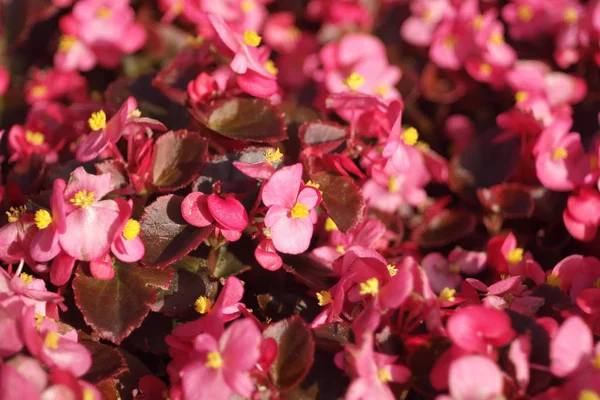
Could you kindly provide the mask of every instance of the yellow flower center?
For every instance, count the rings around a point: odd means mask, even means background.
[[[187,39],[187,43],[190,47],[197,48],[201,48],[205,41],[205,38],[201,35],[189,35]]]
[[[518,104],[519,103],[526,101],[529,97],[529,94],[525,91],[518,91],[515,95],[515,100]]]
[[[262,38],[262,37],[258,35],[256,31],[252,30],[246,30],[243,35],[243,39],[245,44],[252,47],[256,47],[260,45]]]
[[[399,191],[399,185],[395,176],[393,176],[389,178],[387,183],[388,191],[391,193],[395,193]]]
[[[455,289],[451,289],[447,287],[445,287],[441,292],[439,296],[439,300],[443,302],[451,302],[455,301],[455,297],[456,291]]]
[[[547,276],[546,283],[550,286],[560,288],[562,283],[561,279],[560,279],[556,273],[551,273],[551,274]]]
[[[175,13],[176,14],[181,14],[184,10],[184,2],[185,1],[181,0],[176,2],[171,6],[171,12]]]
[[[579,19],[579,15],[577,11],[574,7],[569,7],[565,10],[564,15],[564,19],[565,23],[570,24],[575,24]]]
[[[271,60],[267,60],[264,65],[268,72],[276,76],[278,73],[278,69],[275,65],[275,63]]]
[[[32,275],[25,273],[21,273],[19,276],[19,278],[26,284],[30,284],[32,281],[33,283],[34,278]]]
[[[142,114],[140,110],[136,108],[128,114],[128,117],[137,118],[141,117]]]
[[[480,63],[479,69],[482,74],[487,76],[491,75],[491,74],[493,70],[490,64],[486,63],[482,63],[481,65]]]
[[[378,378],[380,382],[385,383],[390,382],[392,379],[390,372],[385,368],[380,368],[378,371]]]
[[[355,91],[359,88],[364,85],[365,82],[365,78],[361,75],[355,72],[352,72],[346,79],[344,82],[345,85],[353,91]]]
[[[316,296],[318,301],[318,305],[321,306],[325,306],[333,302],[330,291],[323,290],[317,293],[316,292]]]
[[[270,163],[273,163],[280,162],[283,156],[283,153],[281,153],[279,147],[275,150],[271,148],[270,148],[265,151],[263,155],[266,161]]]
[[[256,5],[254,1],[250,0],[244,0],[240,3],[240,7],[242,11],[242,12],[247,13],[253,11],[256,7]]]
[[[379,284],[378,279],[374,277],[369,279],[364,282],[360,283],[360,295],[365,295],[370,294],[374,296],[378,294],[379,288]]]
[[[583,391],[579,392],[578,400],[600,400],[600,396],[595,392],[591,390],[581,390]]]
[[[552,158],[554,161],[558,161],[566,159],[568,156],[568,152],[565,148],[561,147],[559,147],[554,149],[552,154]]]
[[[306,182],[305,185],[311,187],[316,188],[314,189],[318,189],[320,188],[320,184],[312,182],[311,180],[310,180]]]
[[[66,52],[70,51],[73,46],[78,42],[77,38],[71,35],[64,35],[60,37],[58,47],[58,51],[61,52]]]
[[[112,10],[110,8],[106,7],[100,7],[97,11],[96,13],[97,17],[102,19],[106,19],[110,18],[112,14]]]
[[[297,27],[293,26],[289,28],[288,27],[287,34],[290,38],[294,40],[298,39],[301,35],[301,30]]]
[[[140,224],[137,220],[133,219],[129,219],[126,223],[123,229],[122,233],[124,238],[129,241],[134,239],[139,235],[140,229]]]
[[[44,342],[44,346],[51,349],[57,349],[60,336],[55,332],[48,332],[45,338]]]
[[[592,365],[597,369],[600,369],[600,355],[596,355],[593,359],[592,361]]]
[[[457,274],[460,272],[460,268],[458,264],[456,263],[451,263],[448,268],[449,272],[453,274]]]
[[[594,281],[593,286],[596,288],[600,288],[600,278],[598,278]]]
[[[37,85],[33,87],[30,92],[30,95],[34,97],[40,97],[44,96],[48,93],[48,89],[46,86],[42,85]]]
[[[87,192],[87,190],[78,191],[70,201],[72,204],[81,208],[87,208],[93,205],[96,201],[95,197],[94,192]]]
[[[10,207],[9,211],[5,211],[8,218],[8,223],[13,223],[19,221],[20,218],[22,214],[26,211],[26,207],[24,206],[21,206],[17,207]]]
[[[39,332],[41,324],[45,318],[45,316],[38,313],[34,313],[36,314],[34,315],[36,328]]]
[[[503,300],[508,304],[510,305],[514,300],[515,296],[511,293],[508,293],[503,296]]]
[[[89,127],[94,131],[98,130],[103,129],[106,127],[106,115],[104,111],[100,110],[101,111],[94,112],[88,120]]]
[[[477,30],[481,30],[482,26],[483,28],[483,23],[484,19],[483,15],[477,15],[473,20],[473,25],[476,31]]]
[[[291,213],[291,217],[295,219],[301,219],[305,218],[309,215],[309,211],[307,206],[301,203],[296,203],[294,207],[292,208]]]
[[[389,273],[392,277],[396,275],[398,271],[396,267],[393,265],[389,264],[386,266]]]
[[[222,367],[223,363],[222,357],[220,355],[218,351],[212,351],[207,354],[207,360],[205,364],[207,366],[214,369],[218,369]]]
[[[52,223],[52,219],[51,215],[47,210],[41,209],[35,212],[34,221],[38,229],[42,230],[46,228]]]
[[[504,43],[504,37],[501,33],[497,32],[496,32],[492,34],[489,39],[491,43],[499,45]]]
[[[25,133],[25,138],[28,143],[38,146],[43,144],[45,141],[45,136],[40,132],[34,132],[27,130]]]
[[[523,260],[524,250],[523,248],[516,248],[514,249],[509,251],[507,258],[507,261],[511,264],[517,264],[519,263]]]
[[[345,252],[346,251],[344,246],[342,245],[337,245],[336,248],[336,252],[341,253],[339,254],[344,254]]]
[[[444,46],[445,46],[448,48],[452,49],[456,47],[457,41],[456,37],[453,35],[449,35],[451,36],[447,36],[443,41]]]
[[[335,231],[339,229],[338,228],[334,221],[329,217],[328,217],[325,222],[325,223],[324,227],[327,232]]]
[[[379,85],[375,90],[375,94],[377,94],[383,97],[384,96],[389,92],[389,87],[388,87],[384,85]]]
[[[413,127],[409,127],[404,130],[404,131],[401,136],[402,140],[408,145],[412,146],[416,144],[418,142],[419,136],[418,131]]]
[[[94,400],[95,398],[94,393],[91,389],[87,388],[84,388],[83,391],[83,400]]]
[[[594,155],[592,155],[589,160],[589,167],[591,170],[595,170],[598,169],[598,157]]]
[[[528,5],[520,5],[517,9],[517,15],[520,20],[524,22],[528,22],[533,18],[534,14],[534,12],[532,8]]]
[[[212,303],[211,301],[208,297],[204,296],[199,296],[194,303],[195,310],[200,314],[204,314],[208,313],[211,309],[212,307]]]

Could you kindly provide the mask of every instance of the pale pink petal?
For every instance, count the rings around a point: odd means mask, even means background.
[[[273,175],[264,186],[262,194],[263,203],[267,206],[278,205],[291,209],[295,205],[302,177],[302,164],[298,163],[291,166],[284,167],[277,171]]]
[[[311,186],[307,186],[302,189],[298,195],[296,202],[303,204],[307,206],[310,211],[319,204],[321,200],[321,195],[319,190]]]
[[[310,244],[313,232],[313,224],[309,218],[293,218],[285,216],[287,217],[279,219],[271,228],[272,237],[274,248],[283,253],[290,254],[299,254],[307,250]]]
[[[141,259],[145,253],[145,249],[143,244],[139,236],[131,240],[125,239],[122,235],[118,235],[117,237],[111,246],[111,250],[114,255],[121,261],[130,263],[135,262]]]
[[[83,167],[79,167],[72,172],[72,173],[65,191],[65,198],[68,202],[74,197],[76,193],[85,190],[89,193],[92,192],[96,200],[100,200],[107,194],[113,190],[112,181],[112,175],[109,173],[98,175],[88,174]]]
[[[260,331],[254,322],[249,319],[242,319],[232,323],[219,340],[219,346],[223,360],[223,364],[227,370],[244,371],[250,370],[256,363],[260,357],[260,344],[262,339]]]
[[[280,220],[287,217],[290,212],[290,209],[279,205],[275,205],[270,207],[265,216],[264,222],[266,227],[270,228],[271,227]]]
[[[54,258],[61,250],[59,243],[59,235],[54,225],[50,224],[48,227],[37,232],[33,237],[31,243],[30,254],[33,259],[39,262],[46,262]]]
[[[465,400],[490,399],[503,394],[503,379],[501,371],[495,362],[486,357],[475,355],[468,355],[460,358],[452,362],[449,372],[449,387],[452,398]]]
[[[592,356],[593,346],[593,337],[589,328],[583,320],[576,315],[565,320],[552,340],[550,348],[550,359],[551,363],[550,368],[553,374],[560,377],[564,377],[569,375],[579,367],[581,363],[586,361]]]

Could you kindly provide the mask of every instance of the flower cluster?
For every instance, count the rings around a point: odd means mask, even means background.
[[[0,27],[0,399],[95,399],[182,400],[277,399],[600,400],[600,107],[600,0],[311,0],[304,2],[268,0],[22,0],[4,2],[11,22]]]

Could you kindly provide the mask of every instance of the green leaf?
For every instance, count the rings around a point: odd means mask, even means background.
[[[159,290],[168,290],[173,274],[171,269],[144,268],[136,264],[126,264],[117,260],[113,262],[115,274],[112,280],[102,280],[96,279],[86,273],[81,266],[77,269],[73,283],[73,287],[76,305],[82,313],[87,324],[102,338],[118,344],[143,322],[156,298]]]
[[[224,136],[234,140],[260,142],[277,142],[287,139],[286,127],[283,114],[279,108],[262,99],[237,98],[233,98],[221,102],[215,103],[209,112],[206,124],[212,130]]]
[[[313,362],[315,346],[312,333],[310,329],[300,317],[295,316],[270,325],[263,333],[264,337],[272,338],[278,343],[278,351],[277,356],[270,369],[270,374],[278,389],[282,391],[287,391],[295,387],[302,381],[309,371]]]
[[[213,226],[199,228],[189,225],[183,218],[181,214],[181,204],[184,197],[173,195],[167,195],[160,197],[146,208],[141,220],[141,226],[140,237],[145,247],[145,255],[141,261],[144,265],[162,268],[182,258],[201,244],[212,232]]]

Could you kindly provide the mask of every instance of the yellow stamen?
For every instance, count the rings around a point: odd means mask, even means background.
[[[393,176],[389,178],[387,183],[388,191],[391,193],[395,193],[399,191],[399,185],[395,176]]]
[[[344,246],[342,245],[337,245],[336,248],[336,252],[341,253],[339,254],[344,254],[345,252],[346,251]]]
[[[344,82],[345,85],[353,91],[357,90],[359,88],[364,85],[365,81],[365,78],[361,75],[355,72],[352,72],[346,79]]]
[[[533,18],[534,14],[534,10],[528,5],[520,5],[517,9],[517,15],[520,20],[524,22],[528,22]]]
[[[323,290],[317,293],[316,292],[316,296],[318,301],[318,305],[321,306],[325,306],[333,302],[330,291]]]
[[[373,277],[364,282],[360,283],[360,295],[363,295],[370,294],[374,296],[378,294],[379,288],[379,283],[377,279],[378,278]]]
[[[560,279],[556,273],[552,273],[548,275],[546,279],[546,284],[548,284],[550,286],[556,287],[560,288],[562,283],[561,279]]]
[[[272,232],[270,228],[264,227],[262,229],[263,234],[267,239],[271,239],[272,237]]]
[[[8,218],[8,223],[13,223],[19,221],[20,218],[22,214],[26,211],[26,207],[24,206],[21,206],[17,207],[10,207],[9,211],[5,211]]]
[[[564,19],[565,23],[570,24],[575,24],[579,19],[579,15],[577,11],[574,7],[569,7],[565,10],[564,15]]]
[[[293,26],[289,28],[288,27],[287,34],[290,38],[294,40],[298,39],[301,35],[301,30],[298,28],[294,26]]]
[[[589,167],[591,170],[595,170],[598,169],[598,157],[594,155],[592,155],[589,160]]]
[[[36,98],[45,96],[48,92],[48,88],[46,86],[42,85],[36,85],[31,89],[30,94],[31,96],[36,97]]]
[[[25,140],[29,143],[37,146],[42,145],[45,141],[45,136],[40,132],[34,132],[27,130],[25,133]]]
[[[490,64],[486,63],[482,63],[481,65],[480,63],[479,69],[482,74],[488,76],[492,74],[493,70]]]
[[[185,1],[181,0],[176,2],[171,6],[171,12],[172,12],[178,15],[179,14],[181,14],[184,10],[184,2]]]
[[[137,220],[133,219],[129,219],[126,223],[123,229],[122,233],[124,238],[129,241],[134,239],[139,235],[140,229],[140,224]]]
[[[456,47],[457,41],[456,37],[453,35],[449,35],[451,36],[447,36],[443,41],[444,46],[448,47],[448,48],[452,49]]]
[[[95,197],[94,192],[87,192],[87,190],[78,191],[70,201],[72,204],[81,208],[87,208],[93,205],[96,201]]]
[[[262,37],[258,35],[256,31],[252,30],[246,30],[243,35],[243,39],[245,44],[252,47],[256,47],[260,45],[262,38]]]
[[[102,19],[106,19],[110,18],[112,14],[112,10],[110,8],[106,7],[100,7],[97,11],[96,13],[97,17]]]
[[[456,263],[451,263],[448,268],[449,272],[453,274],[457,274],[460,272],[460,268],[458,264]]]
[[[264,65],[268,72],[276,76],[278,73],[278,69],[275,65],[275,63],[271,60],[267,60]]]
[[[95,398],[94,392],[90,389],[86,387],[86,388],[83,389],[83,400],[94,400]]]
[[[308,217],[309,213],[308,207],[305,205],[301,203],[296,203],[294,207],[292,208],[291,213],[291,217],[295,219],[302,219]]]
[[[268,148],[263,154],[264,157],[267,162],[272,163],[280,162],[283,156],[283,153],[281,153],[279,148],[278,147],[275,151],[271,148]]]
[[[408,145],[412,146],[416,144],[418,141],[419,135],[417,130],[413,127],[409,127],[407,128],[406,128],[401,136],[402,140]]]
[[[484,19],[483,15],[477,15],[473,20],[473,25],[476,31],[477,30],[481,30],[481,29],[483,26]]]
[[[526,101],[529,97],[529,94],[525,91],[518,91],[515,95],[515,100],[518,104],[519,103]]]
[[[207,360],[205,364],[207,366],[214,369],[218,369],[222,367],[223,363],[222,357],[220,355],[218,351],[212,351],[207,354]]]
[[[378,378],[380,382],[385,383],[390,382],[392,379],[392,377],[389,371],[385,368],[380,368],[378,371]]]
[[[46,228],[52,223],[52,219],[51,215],[47,210],[41,209],[35,212],[34,221],[38,229],[42,230]]]
[[[334,221],[329,217],[328,217],[325,222],[325,223],[324,227],[327,232],[335,231],[339,229],[338,228]]]
[[[88,123],[92,131],[103,129],[106,127],[106,115],[104,111],[100,110],[101,111],[94,112],[88,120]]]
[[[516,248],[514,249],[509,251],[507,258],[507,261],[511,264],[517,264],[523,261],[524,249],[522,248]]]
[[[497,32],[491,34],[489,39],[491,43],[499,45],[504,43],[504,37],[501,33]]]
[[[212,308],[212,304],[211,300],[207,297],[203,296],[199,296],[194,303],[195,309],[199,314],[204,314],[208,313],[211,309]]]
[[[57,349],[60,336],[55,332],[48,332],[46,335],[44,342],[44,346],[51,349]]]
[[[312,182],[310,179],[309,181],[307,181],[305,185],[311,187],[316,188],[314,189],[318,189],[320,188],[320,184]]]
[[[420,150],[424,152],[427,152],[431,150],[430,145],[427,143],[423,141],[418,141],[416,145],[415,146]]]
[[[568,156],[568,152],[565,148],[561,147],[559,147],[554,149],[552,155],[552,159],[555,161],[563,160],[567,158]]]
[[[510,305],[514,300],[515,296],[511,293],[508,293],[503,296],[503,300],[508,304]]]
[[[19,278],[26,284],[30,284],[32,281],[33,283],[34,278],[32,275],[25,273],[21,273],[19,276]]]
[[[579,400],[600,400],[600,396],[595,392],[591,390],[583,390],[579,392],[578,399]]]
[[[137,118],[141,117],[142,114],[140,110],[136,108],[128,114],[128,117]]]
[[[380,85],[375,89],[375,93],[383,97],[384,96],[389,92],[389,87],[388,87],[384,85]]]
[[[596,355],[593,359],[592,361],[592,365],[597,369],[600,369],[600,355]]]
[[[77,38],[71,35],[64,35],[60,37],[58,47],[58,51],[61,52],[67,52],[71,50],[74,45],[78,42]]]
[[[396,267],[393,265],[389,264],[386,266],[389,273],[392,277],[396,275],[398,271]]]
[[[432,20],[433,16],[433,12],[429,9],[427,9],[422,12],[421,17],[423,20],[428,21]]]
[[[439,300],[442,302],[451,302],[455,301],[455,297],[456,291],[455,289],[451,289],[447,287],[445,287],[441,292],[439,296]]]
[[[242,12],[247,13],[253,11],[256,7],[256,5],[254,1],[250,0],[244,0],[240,3],[240,7],[242,11]]]
[[[36,328],[39,332],[41,324],[45,318],[46,317],[38,313],[34,313],[36,314],[34,315]]]
[[[187,40],[187,44],[191,47],[196,48],[201,48],[205,41],[205,39],[202,35],[198,35],[194,36],[190,35],[192,36],[188,36]]]

